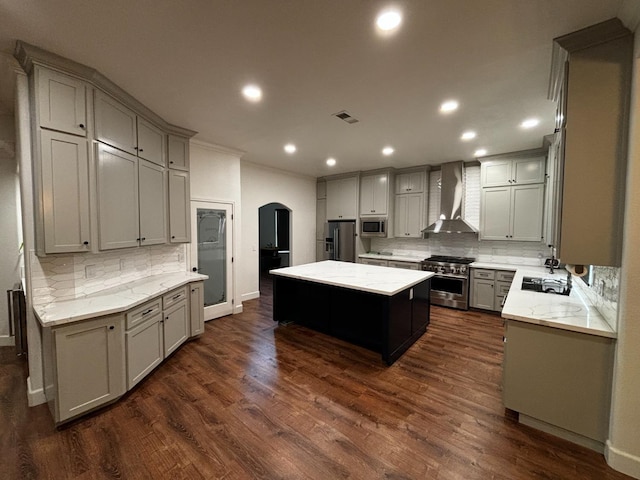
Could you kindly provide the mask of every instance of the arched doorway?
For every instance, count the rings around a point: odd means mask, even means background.
[[[279,203],[269,203],[259,208],[259,244],[260,248],[259,263],[259,270],[261,278],[268,275],[268,271],[275,268],[290,266],[292,257],[291,246],[291,209],[284,205]]]

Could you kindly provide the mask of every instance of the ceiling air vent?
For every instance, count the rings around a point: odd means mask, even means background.
[[[344,111],[343,111],[336,113],[332,115],[334,116],[346,122],[346,123],[353,124],[359,122],[359,120],[351,116],[348,112]]]

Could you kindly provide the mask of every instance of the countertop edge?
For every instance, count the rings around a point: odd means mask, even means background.
[[[168,286],[162,285],[160,289],[151,294],[138,293],[134,294],[139,298],[132,298],[131,294],[121,294],[122,303],[110,308],[99,308],[81,313],[69,315],[64,317],[50,320],[42,320],[46,313],[46,307],[53,304],[37,306],[33,307],[34,314],[42,328],[47,328],[69,324],[104,316],[125,312],[140,305],[153,298],[163,295],[172,290],[181,286],[208,279],[208,275],[188,272],[184,272],[184,277],[173,282]],[[101,292],[97,292],[91,296],[83,297],[72,300],[67,300],[58,303],[70,305],[74,302],[79,303],[89,301],[94,298],[99,298]],[[136,280],[122,285],[131,285],[132,288],[136,288]],[[169,277],[177,273],[157,275]],[[165,281],[170,281],[173,279],[169,279]]]
[[[278,270],[273,270],[269,272],[273,275],[304,281],[354,290],[369,293],[386,296],[392,296],[402,291],[412,287],[424,281],[429,279],[435,275],[433,272],[421,272],[425,275],[423,278],[412,281],[391,292],[378,290],[368,287],[355,286],[323,279],[322,280],[309,278],[303,276],[278,272]]]
[[[608,331],[574,325],[567,324],[556,322],[549,320],[536,319],[512,314],[502,314],[502,318],[508,320],[515,321],[543,326],[553,328],[560,330],[569,331],[614,339],[618,338],[616,332],[612,331]]]

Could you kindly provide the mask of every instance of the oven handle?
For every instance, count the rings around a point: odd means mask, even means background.
[[[432,278],[436,277],[443,278],[451,278],[467,280],[469,279],[469,277],[465,275],[447,274],[442,274],[436,273]]]

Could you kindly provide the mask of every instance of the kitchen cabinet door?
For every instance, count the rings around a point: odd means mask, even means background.
[[[162,315],[159,311],[156,315],[150,318],[143,323],[126,332],[127,378],[127,390],[131,389],[145,377],[158,365],[163,361],[164,357],[162,319]]]
[[[186,243],[190,242],[190,221],[189,212],[190,202],[189,173],[181,171],[169,170],[169,227],[170,243]]]
[[[327,220],[355,220],[358,215],[358,189],[359,177],[357,176],[327,181]]]
[[[124,319],[122,315],[113,315],[56,328],[53,329],[54,354],[56,374],[55,421],[59,423],[112,401],[125,393]]]
[[[190,329],[189,312],[186,299],[164,311],[163,327],[164,337],[164,356],[167,357],[186,341],[190,333]]]
[[[174,135],[168,135],[168,152],[169,168],[178,170],[189,171],[190,166],[189,159],[189,139],[187,138]]]
[[[139,231],[138,176],[138,158],[105,145],[99,145],[97,160],[97,181],[99,244],[100,250],[134,247],[138,245]]]
[[[164,168],[158,165],[139,159],[139,167],[138,171],[139,175],[139,212],[140,230],[139,235],[140,241],[140,245],[150,245],[166,243],[167,237],[167,191],[166,172]]]
[[[190,312],[190,336],[193,337],[204,333],[205,326],[204,319],[204,287],[203,282],[195,282],[190,284],[190,300],[189,304]]]
[[[394,221],[394,236],[406,238],[421,238],[424,221],[424,195],[420,193],[416,194],[396,195]]]
[[[491,188],[483,188],[481,195],[481,221],[480,236],[482,240],[508,240],[511,233],[510,227],[511,215],[511,187],[493,187]]]
[[[545,179],[545,156],[532,158],[523,158],[514,160],[512,164],[512,184],[518,185],[529,184],[544,183]]]
[[[123,151],[133,155],[137,155],[137,118],[134,112],[107,94],[99,90],[95,90],[94,100],[95,118],[95,134],[97,140]]]
[[[39,193],[42,203],[42,232],[38,240],[39,250],[44,247],[44,253],[63,253],[88,251],[90,238],[89,188],[87,140],[77,136],[44,130],[39,130],[41,150],[41,189]]]
[[[364,176],[361,178],[360,195],[360,215],[363,216],[373,215],[378,216],[385,216],[388,214],[389,192],[389,174],[380,174]]]
[[[321,241],[319,240],[325,241],[325,229],[327,221],[327,204],[326,199],[317,199],[316,204],[316,240]]]
[[[86,96],[86,84],[77,78],[44,68],[36,67],[35,71],[37,87],[37,98],[39,121],[41,127],[84,137],[87,137]]]
[[[166,143],[165,134],[158,128],[149,122],[140,117],[137,117],[137,153],[138,157],[165,167],[166,148],[165,147]]]
[[[424,171],[405,173],[396,175],[396,194],[409,193],[420,193],[424,192],[426,175]]]
[[[473,278],[472,280],[472,292],[471,307],[489,310],[494,310],[494,303],[495,297],[494,284],[494,280],[486,280]]]
[[[421,270],[421,266],[420,263],[411,262],[399,261],[388,261],[388,265],[387,266],[395,268],[407,269],[410,270]]]
[[[484,187],[489,187],[510,185],[512,178],[512,161],[508,159],[483,161],[481,165],[481,185]]]
[[[368,265],[381,266],[387,267],[388,265],[388,261],[386,260],[379,259],[363,258],[359,258],[359,263]]]
[[[527,185],[511,187],[512,191],[511,200],[511,227],[510,240],[519,241],[542,241],[542,228],[544,197],[544,184],[534,184],[532,185]]]

